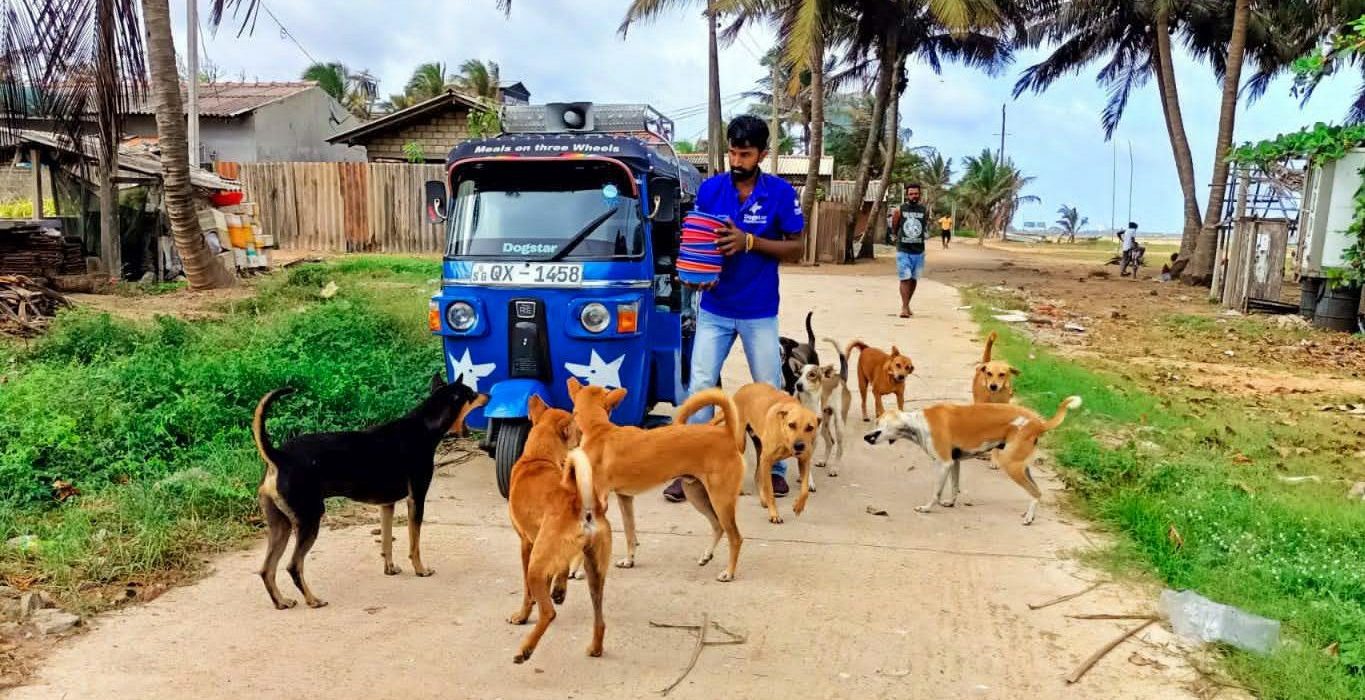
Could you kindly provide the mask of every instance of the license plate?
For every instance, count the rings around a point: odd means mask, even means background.
[[[470,278],[471,282],[495,285],[530,286],[577,286],[583,282],[582,265],[578,264],[543,263],[475,263],[472,268]]]

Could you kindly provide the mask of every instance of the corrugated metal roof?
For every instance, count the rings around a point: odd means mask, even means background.
[[[84,139],[84,149],[78,149],[75,143],[68,138],[44,131],[19,129],[11,132],[0,131],[0,146],[12,147],[20,143],[35,143],[71,153],[81,152],[83,156],[93,161],[98,153],[97,142],[92,138]],[[162,176],[160,157],[144,146],[120,146],[118,163],[119,175]],[[214,190],[240,190],[240,183],[222,178],[214,173],[191,167],[190,172],[191,184],[196,187]]]
[[[316,87],[316,83],[309,81],[290,82],[226,82],[204,83],[199,86],[199,114],[204,117],[235,117],[252,112],[265,106],[300,94]],[[127,114],[154,114],[151,96],[147,94],[129,106]],[[187,100],[187,86],[181,83],[182,100]]]
[[[807,174],[809,162],[807,156],[801,155],[778,155],[777,175],[794,176]],[[820,157],[819,176],[833,176],[834,162],[833,156],[826,155]],[[704,168],[708,161],[708,155],[704,153],[689,153],[680,155],[680,157],[696,166]],[[761,165],[766,168],[768,164],[766,160]],[[728,156],[726,162],[728,168]]]

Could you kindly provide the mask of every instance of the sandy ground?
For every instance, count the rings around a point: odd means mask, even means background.
[[[1110,584],[1067,603],[1032,612],[1027,606],[1082,589],[1105,576],[1075,563],[1075,552],[1093,546],[1097,537],[1057,506],[1058,482],[1042,471],[1046,499],[1032,528],[1019,525],[1026,494],[980,461],[963,465],[964,494],[974,505],[920,515],[911,508],[927,499],[932,470],[923,455],[905,444],[874,448],[864,445],[855,407],[846,458],[838,479],[816,470],[818,490],[802,517],[790,517],[791,499],[779,501],[787,523],[770,525],[753,497],[742,498],[739,523],[746,538],[735,583],[716,583],[717,563],[696,567],[705,522],[692,508],[647,495],[637,499],[637,519],[643,529],[637,569],[610,571],[606,592],[606,656],[585,657],[591,618],[585,590],[577,581],[531,662],[515,667],[510,660],[526,628],[503,622],[520,601],[518,548],[486,457],[441,472],[430,497],[423,552],[436,577],[383,576],[371,525],[324,531],[307,566],[311,584],[330,606],[274,611],[255,573],[264,547],[219,557],[207,578],[143,605],[94,619],[92,630],[55,651],[26,686],[9,691],[7,698],[236,698],[268,695],[298,698],[560,698],[653,696],[686,669],[695,641],[690,631],[650,627],[649,621],[698,624],[704,614],[747,639],[741,645],[705,647],[693,670],[669,697],[1185,698],[1196,675],[1170,651],[1171,635],[1157,625],[1116,649],[1074,687],[1062,680],[1073,667],[1133,623],[1069,619],[1068,614],[1146,612],[1153,606],[1153,591]],[[823,267],[784,274],[784,329],[796,336],[806,309],[814,308],[817,334],[886,345],[894,341],[914,357],[919,379],[910,383],[911,400],[964,399],[979,347],[955,289],[932,282],[922,283],[911,321],[896,319],[892,276],[847,276],[846,269]],[[727,367],[727,386],[740,386],[747,374],[738,358]],[[613,507],[617,549],[624,545]],[[864,273],[890,270],[884,261]]]

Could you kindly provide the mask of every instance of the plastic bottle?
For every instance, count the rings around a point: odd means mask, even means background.
[[[1214,602],[1190,590],[1174,591],[1167,589],[1160,595],[1160,608],[1170,621],[1175,632],[1181,636],[1207,642],[1224,642],[1242,649],[1265,654],[1272,652],[1279,643],[1280,622],[1251,614],[1234,607]]]

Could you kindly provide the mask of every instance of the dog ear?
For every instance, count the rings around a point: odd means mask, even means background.
[[[547,408],[546,404],[540,396],[536,394],[532,394],[528,400],[528,415],[533,425],[538,423]]]
[[[570,417],[560,429],[560,434],[567,445],[576,445],[580,434],[575,420]]]
[[[890,354],[892,357],[901,356],[901,353],[896,345],[892,345]]]
[[[1009,371],[1011,375],[1018,376],[1022,373],[1021,372],[1018,368],[1012,367],[1010,367]]]
[[[790,406],[784,403],[781,403],[771,406],[767,414],[767,418],[769,422],[785,422],[788,418],[790,414]]]
[[[582,384],[574,377],[570,377],[567,381],[567,389],[570,396],[571,400],[576,400],[576,397],[579,391],[582,387]]]
[[[429,389],[430,393],[434,393],[446,385],[446,383],[441,372],[434,372],[432,376]]]
[[[976,372],[985,372],[986,368],[986,363],[978,363],[976,366]]]
[[[624,388],[616,388],[607,393],[605,402],[608,412],[614,410],[619,404],[623,402],[627,395],[627,390]]]

